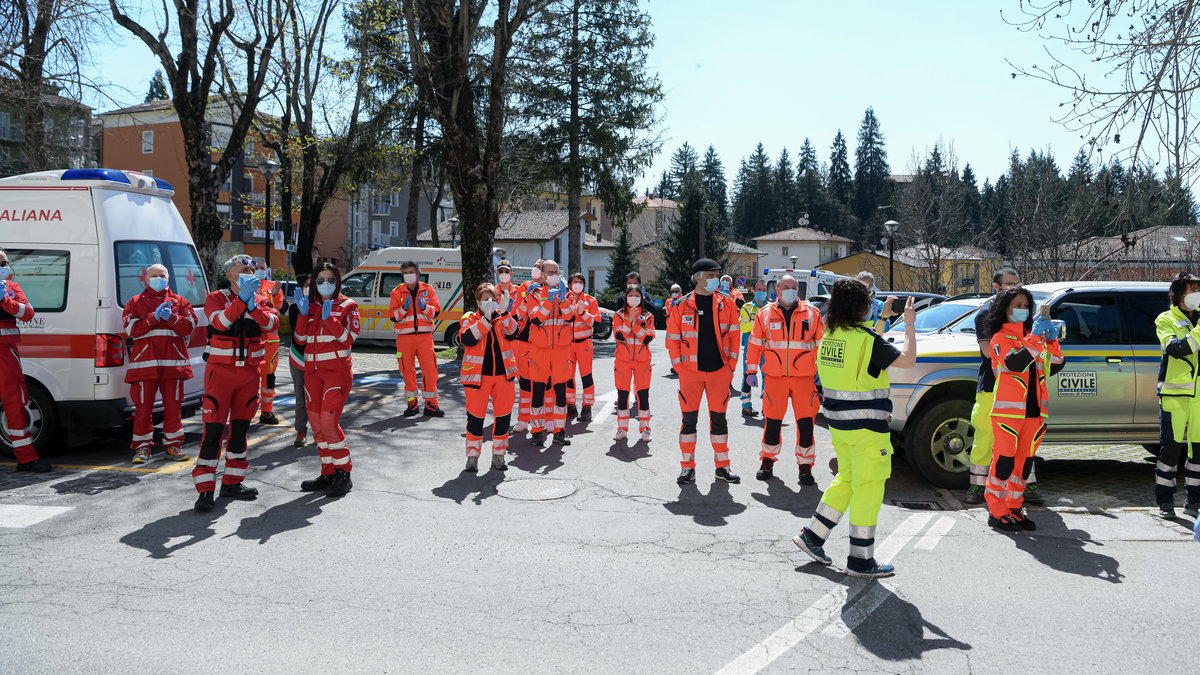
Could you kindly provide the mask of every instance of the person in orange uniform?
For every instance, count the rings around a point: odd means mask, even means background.
[[[464,350],[460,379],[465,391],[467,412],[466,449],[467,462],[463,472],[478,472],[478,460],[482,450],[485,419],[490,401],[493,415],[492,438],[492,470],[507,471],[505,455],[509,446],[509,428],[515,396],[513,381],[517,376],[518,368],[510,339],[517,334],[519,327],[510,307],[508,291],[500,292],[489,282],[476,287],[475,296],[478,311],[468,313],[461,319],[459,334]]]
[[[1058,328],[1044,311],[1034,320],[1034,298],[1026,288],[1018,287],[1000,292],[993,301],[984,322],[991,335],[991,360],[996,376],[995,399],[991,415],[994,435],[993,458],[985,488],[985,498],[989,512],[988,524],[995,529],[1009,531],[1037,529],[1023,507],[1025,487],[1034,457],[1045,433],[1048,404],[1047,378],[1058,373],[1065,364],[1058,340]]]
[[[0,248],[0,405],[3,409],[4,429],[15,455],[18,471],[44,473],[52,470],[51,464],[40,456],[33,446],[26,407],[28,403],[28,391],[17,346],[20,341],[19,321],[29,322],[35,317],[35,311],[17,282],[12,279],[13,272],[7,252]]]
[[[420,393],[424,403],[424,415],[438,417],[445,416],[438,403],[437,388],[438,373],[433,338],[434,325],[441,308],[436,292],[429,284],[419,281],[419,266],[412,260],[402,263],[401,270],[404,282],[391,291],[389,313],[397,332],[396,346],[399,368],[404,380],[407,408],[403,414],[407,417],[419,414],[418,398],[417,366],[419,360],[421,374]]]
[[[345,433],[339,423],[352,386],[352,347],[361,330],[359,309],[355,301],[341,294],[341,276],[333,263],[325,262],[316,267],[307,297],[300,289],[296,289],[295,300],[299,316],[294,338],[304,345],[304,390],[305,402],[320,456],[321,470],[319,477],[301,482],[302,491],[325,491],[328,497],[341,497],[352,489],[351,471],[353,467]]]
[[[739,310],[745,302],[744,296],[741,291],[733,287],[733,278],[729,275],[723,275],[720,280],[719,288],[720,292],[730,297],[734,300],[736,305]]]
[[[664,305],[664,311],[667,317],[667,322],[669,323],[672,315],[683,301],[683,295],[681,287],[677,284],[672,284],[669,297]],[[671,375],[677,376],[677,371],[672,364],[671,371]]]
[[[146,290],[127,301],[123,311],[123,322],[126,333],[132,341],[125,381],[130,384],[130,395],[135,406],[132,441],[133,463],[143,463],[149,460],[153,444],[154,428],[153,413],[155,401],[160,392],[163,403],[163,427],[165,454],[175,461],[187,461],[189,456],[181,452],[184,440],[181,413],[184,381],[194,376],[188,355],[188,342],[196,323],[193,308],[186,299],[170,290],[168,269],[156,263],[146,270]]]
[[[258,304],[259,283],[252,259],[236,255],[223,265],[231,288],[212,292],[206,298],[205,311],[209,321],[203,409],[204,430],[198,459],[192,473],[198,496],[194,510],[205,512],[213,509],[217,465],[228,426],[225,468],[220,491],[220,497],[243,500],[256,500],[259,490],[242,485],[247,469],[247,431],[258,405],[259,370],[265,353],[265,336],[278,327],[278,317],[273,308]]]
[[[593,376],[593,361],[594,357],[593,338],[594,327],[601,317],[599,306],[597,299],[585,292],[586,279],[581,273],[575,273],[570,277],[569,284],[568,302],[576,309],[571,323],[572,341],[568,363],[568,378],[567,383],[568,395],[567,420],[573,420],[578,416],[579,421],[586,422],[591,420],[592,408],[595,402],[595,390]],[[577,397],[575,381],[577,371],[582,389],[582,397]]]
[[[710,437],[715,455],[716,478],[738,484],[741,478],[731,472],[728,451],[728,430],[726,412],[733,375],[736,368],[740,343],[740,328],[737,308],[732,298],[718,292],[721,266],[714,260],[703,258],[692,264],[694,291],[686,296],[668,323],[666,345],[679,378],[682,419],[679,440],[682,456],[679,485],[695,482],[695,454],[699,410],[702,398],[707,398],[710,422]]]
[[[561,276],[557,261],[545,260],[542,266],[545,284],[534,283],[530,286],[528,298],[525,304],[528,318],[530,347],[529,356],[532,385],[532,400],[531,423],[533,434],[531,441],[536,447],[544,443],[546,430],[552,434],[554,444],[571,445],[565,431],[568,367],[572,342],[572,323],[576,313],[575,306],[570,302],[568,288]],[[553,407],[546,404],[548,391],[553,397]]]
[[[615,384],[617,391],[617,430],[614,440],[621,441],[627,439],[630,416],[630,382],[638,399],[638,413],[641,442],[651,442],[649,399],[649,388],[652,370],[649,344],[655,338],[654,317],[642,306],[644,299],[640,286],[630,284],[622,296],[622,307],[615,315],[613,321],[613,335],[616,343],[615,360]]]
[[[534,284],[541,284],[543,259],[538,259],[531,270],[531,279],[520,284],[511,298],[512,310],[518,323],[518,334],[513,338],[514,352],[517,359],[519,398],[517,422],[513,429],[514,433],[522,434],[531,428],[533,392],[529,358],[529,321],[527,304],[530,287]],[[506,265],[508,261],[501,261],[500,269]],[[509,279],[511,279],[511,267],[508,267]],[[504,282],[503,271],[499,281]]]
[[[815,460],[814,422],[821,402],[816,385],[816,350],[824,332],[824,323],[820,313],[807,302],[798,298],[799,283],[792,275],[784,275],[777,284],[778,300],[768,304],[756,314],[747,344],[746,367],[746,382],[751,386],[758,386],[760,368],[765,376],[763,405],[765,424],[760,455],[762,464],[755,478],[769,481],[782,444],[782,425],[790,399],[797,426],[796,460],[799,467],[799,480],[802,485],[815,485],[812,470]]]
[[[280,424],[281,420],[274,412],[274,402],[276,395],[276,371],[279,363],[280,339],[278,327],[273,331],[267,334],[265,355],[260,368],[261,379],[259,396],[261,413],[258,423],[270,425]],[[258,302],[274,309],[277,314],[282,311],[285,299],[281,285],[271,279],[271,271],[264,258],[255,258],[255,275],[260,282]]]

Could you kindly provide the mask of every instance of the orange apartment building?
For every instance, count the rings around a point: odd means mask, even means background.
[[[175,188],[174,201],[184,221],[190,225],[189,188],[181,127],[170,100],[160,100],[99,114],[103,127],[101,143],[101,167],[138,171],[166,180]],[[217,210],[221,217],[223,230],[220,254],[223,259],[239,253],[269,259],[272,269],[292,273],[290,252],[276,248],[266,236],[265,215],[265,178],[258,168],[259,162],[266,158],[276,159],[274,152],[253,138],[247,138],[243,153],[236,160],[217,200]],[[344,200],[335,200],[325,211],[314,240],[314,254],[323,260],[331,260],[345,268],[345,245],[348,233],[348,211]],[[284,231],[284,246],[294,244],[294,234],[299,215],[298,208],[293,214],[293,222],[285,224],[280,218],[278,208],[278,175],[272,190],[274,230]],[[219,108],[210,109],[214,147],[225,147],[231,124],[222,120]],[[212,160],[220,159],[215,152]]]

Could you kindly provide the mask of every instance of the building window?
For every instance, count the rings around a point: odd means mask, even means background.
[[[392,191],[390,195],[390,205],[395,208],[400,206],[400,193],[397,191]]]
[[[789,247],[783,245],[782,250],[782,255],[784,256],[788,256],[789,254]]]
[[[52,142],[55,134],[55,120],[48,116],[44,121],[45,136],[47,141]]]
[[[399,237],[399,225],[398,221],[389,221],[389,235],[392,237]]]
[[[0,139],[11,139],[11,114],[8,112],[0,112]]]
[[[243,170],[241,182],[241,190],[242,194],[249,194],[254,192],[253,182],[253,178]]]
[[[254,158],[255,149],[253,143],[249,143],[244,148],[244,158],[248,160]]]
[[[142,154],[148,154],[154,152],[154,131],[152,130],[141,131],[142,149]]]

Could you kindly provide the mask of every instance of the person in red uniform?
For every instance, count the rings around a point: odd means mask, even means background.
[[[567,420],[573,420],[578,416],[579,421],[586,422],[591,420],[592,408],[595,402],[595,390],[593,376],[593,365],[594,355],[593,340],[594,326],[601,318],[599,306],[597,299],[585,292],[586,279],[581,273],[575,273],[570,278],[568,300],[576,309],[571,323],[572,333],[572,343],[567,367],[568,371],[567,389],[568,395]],[[583,394],[578,397],[575,382],[577,371]]]
[[[540,446],[544,443],[546,430],[552,434],[554,443],[570,446],[565,430],[568,363],[572,341],[571,323],[575,315],[575,306],[570,303],[568,289],[560,274],[557,261],[545,260],[542,268],[545,284],[532,283],[525,305],[528,317],[530,346],[529,357],[533,391],[531,419],[533,445]],[[554,406],[547,406],[547,392],[553,395]]]
[[[714,260],[702,257],[693,264],[694,291],[686,296],[668,323],[666,345],[679,378],[679,395],[682,417],[679,440],[682,456],[679,484],[695,483],[695,450],[697,438],[698,414],[702,398],[707,398],[710,422],[710,437],[715,456],[716,478],[738,484],[741,479],[729,469],[728,430],[726,412],[733,375],[736,368],[740,344],[740,328],[738,311],[732,298],[719,292],[721,266]]]
[[[649,387],[652,371],[649,345],[655,335],[653,316],[642,306],[644,298],[639,286],[630,284],[622,296],[623,308],[614,315],[613,334],[616,343],[614,371],[617,394],[617,421],[618,427],[614,440],[621,441],[627,439],[630,416],[630,382],[638,401],[638,413],[641,442],[651,442],[649,400]]]
[[[345,433],[339,423],[352,385],[352,347],[361,330],[359,309],[355,301],[341,294],[341,275],[331,262],[320,263],[314,272],[308,295],[297,289],[294,298],[299,316],[294,338],[304,345],[304,394],[310,422],[313,428],[321,462],[321,471],[318,478],[301,482],[302,491],[325,491],[328,497],[341,497],[352,489],[352,463]]]
[[[419,413],[418,399],[417,363],[419,362],[421,374],[420,393],[424,403],[424,415],[441,417],[445,415],[439,405],[437,391],[438,375],[433,336],[436,318],[441,311],[440,302],[433,287],[419,280],[419,265],[412,260],[402,263],[401,270],[404,282],[391,291],[389,313],[397,332],[396,343],[399,368],[404,380],[407,405],[404,416],[413,416]]]
[[[216,471],[221,451],[221,443],[228,429],[225,467],[220,493],[220,497],[244,500],[256,500],[259,490],[242,485],[247,469],[247,432],[258,405],[259,369],[265,353],[266,334],[278,327],[278,316],[271,307],[259,304],[257,295],[259,284],[252,259],[235,255],[223,265],[231,288],[212,292],[206,297],[205,312],[209,319],[203,410],[204,430],[198,459],[192,474],[198,494],[195,509],[201,512],[210,511],[214,505]]]
[[[478,460],[482,450],[484,428],[489,402],[492,407],[493,420],[492,433],[492,470],[507,471],[505,455],[509,446],[509,427],[515,396],[513,382],[518,372],[516,359],[509,341],[520,329],[511,309],[507,292],[498,293],[496,287],[489,283],[483,283],[476,288],[475,295],[478,311],[468,313],[461,319],[459,334],[464,350],[460,380],[465,390],[467,414],[466,439],[466,465],[464,472],[478,472]]]
[[[28,391],[17,346],[20,340],[18,321],[28,322],[33,319],[35,312],[19,285],[12,278],[13,273],[7,252],[0,248],[0,405],[4,414],[4,432],[13,447],[17,463],[17,471],[44,473],[53,469],[48,461],[42,458],[33,446],[26,407],[28,403]]]
[[[540,284],[542,280],[542,267],[544,260],[538,258],[531,270],[531,279],[520,284],[512,297],[513,307],[519,329],[517,336],[513,339],[518,368],[519,401],[517,422],[513,429],[513,433],[522,434],[531,428],[533,395],[532,388],[532,378],[529,359],[529,323],[528,310],[529,288],[534,284]],[[501,283],[505,283],[504,272],[501,270],[500,279]],[[511,266],[508,273],[511,281]],[[502,260],[501,267],[507,262]]]
[[[261,412],[259,420],[260,424],[275,425],[280,424],[281,420],[274,412],[274,402],[276,394],[276,371],[279,363],[280,341],[278,325],[275,330],[267,334],[264,359],[260,367],[261,380],[260,387],[260,408]],[[260,281],[258,303],[271,307],[277,314],[282,311],[285,300],[281,285],[271,279],[271,271],[264,258],[255,258],[255,276]]]
[[[125,381],[130,384],[130,395],[135,407],[132,439],[133,463],[143,463],[149,460],[154,436],[153,408],[160,392],[163,403],[163,431],[166,456],[178,462],[190,459],[181,450],[184,440],[181,411],[184,382],[193,376],[188,355],[188,342],[196,323],[194,311],[187,299],[169,289],[169,272],[164,265],[154,264],[146,270],[146,290],[130,299],[124,307],[123,320],[125,331],[132,341]]]

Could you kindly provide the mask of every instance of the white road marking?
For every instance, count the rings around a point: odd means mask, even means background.
[[[950,531],[956,522],[954,518],[949,516],[941,516],[928,531],[921,538],[915,545],[915,548],[923,550],[931,550],[936,547],[942,537]]]
[[[872,582],[868,580],[854,579],[845,584],[840,584],[817,600],[808,609],[718,671],[718,675],[749,675],[760,671],[816,631],[832,618],[838,616],[848,597]],[[904,521],[877,547],[875,555],[877,562],[888,562],[910,541],[918,534],[932,518],[932,514],[913,514]],[[854,612],[848,612],[855,626],[850,626],[841,619],[837,620],[846,628],[831,626],[832,634],[847,634],[886,598],[886,593],[884,598],[864,597],[863,601],[874,604],[863,614],[861,619],[854,619]]]
[[[847,637],[890,596],[897,592],[892,585],[880,580],[859,597],[853,606],[843,611],[821,632],[824,635],[841,639]],[[869,585],[869,580],[856,580],[861,583],[849,585],[857,590]],[[849,587],[846,595],[850,594]]]
[[[39,523],[73,509],[75,507],[45,506],[24,505],[16,504],[5,504],[0,506],[0,527],[7,528],[25,528]]]
[[[617,390],[615,389],[596,397],[596,403],[599,404],[593,412],[592,423],[596,424],[604,422],[614,407],[617,396]]]

